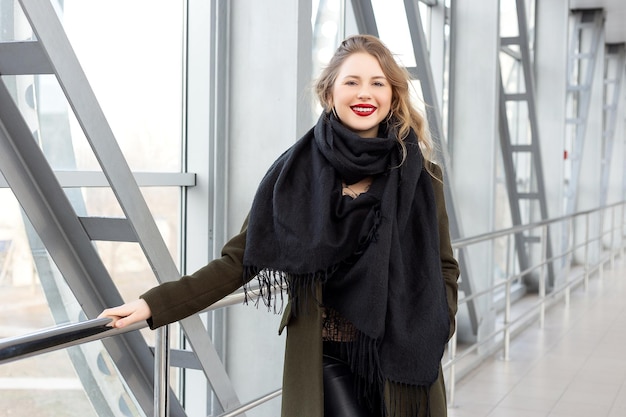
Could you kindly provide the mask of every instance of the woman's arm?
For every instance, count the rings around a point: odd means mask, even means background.
[[[141,295],[140,299],[112,308],[104,310],[99,316],[114,319],[110,325],[120,328],[142,320],[147,320],[149,325],[152,329],[183,319],[200,311],[230,294],[242,286],[243,266],[243,256],[246,240],[247,218],[241,232],[230,240],[222,249],[222,256],[212,261],[202,268],[190,275],[184,276],[177,280],[160,284]]]

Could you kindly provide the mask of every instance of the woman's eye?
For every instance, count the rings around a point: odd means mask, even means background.
[[[346,83],[344,84],[349,85],[357,85],[356,81],[350,80],[351,81],[346,81]]]
[[[373,85],[380,87],[384,87],[386,85],[382,82],[374,82]]]

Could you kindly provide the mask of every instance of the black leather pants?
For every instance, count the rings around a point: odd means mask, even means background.
[[[340,343],[332,342],[324,342],[323,372],[324,394],[324,417],[379,417],[367,407],[363,404],[359,403],[354,387],[354,376],[351,371],[348,364],[344,361]]]

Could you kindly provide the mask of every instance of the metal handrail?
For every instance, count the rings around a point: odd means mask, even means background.
[[[0,365],[17,360],[98,340],[149,327],[146,321],[142,321],[120,329],[106,326],[112,319],[104,318],[97,318],[76,323],[63,324],[47,328],[24,335],[4,339],[0,339]],[[243,303],[246,295],[238,292],[230,295],[201,311],[204,312],[214,310]],[[254,299],[254,295],[248,294],[248,299]]]
[[[462,353],[458,354],[458,336],[456,331],[448,344],[448,360],[443,363],[443,371],[449,371],[447,382],[449,393],[449,405],[453,406],[457,376],[456,365],[470,354],[487,345],[491,348],[489,355],[503,349],[503,359],[508,361],[509,355],[511,334],[515,326],[521,327],[520,323],[529,324],[535,316],[539,316],[540,328],[543,328],[546,308],[550,307],[558,301],[556,297],[564,297],[565,305],[569,306],[570,290],[582,283],[586,291],[588,287],[589,275],[597,269],[601,278],[605,262],[614,263],[615,255],[620,254],[624,259],[625,224],[626,200],[594,209],[583,211],[561,217],[509,228],[468,238],[455,240],[452,245],[455,250],[475,244],[513,235],[517,233],[541,228],[542,257],[541,261],[525,270],[508,275],[507,278],[479,292],[465,296],[458,301],[459,306],[480,296],[493,295],[497,288],[505,287],[504,323],[502,327],[485,336],[480,340],[466,347]],[[559,255],[547,258],[546,244],[548,228],[555,224],[574,220],[579,217],[584,217],[584,241],[577,244],[573,243]],[[511,308],[512,302],[511,291],[512,285],[517,279],[535,270],[540,270],[538,300],[529,307],[516,318],[511,319]],[[564,284],[551,289],[550,293],[546,294],[546,278],[545,269],[547,265],[562,258],[566,259],[577,251],[584,249],[583,267],[580,275],[573,277],[567,276]],[[593,242],[601,244],[607,236],[610,240],[608,256],[601,256],[597,263],[591,267],[589,257],[589,247]],[[600,231],[597,236],[590,236],[590,215],[598,213],[602,215],[611,209],[610,228],[605,231],[605,225],[601,223],[597,226]],[[621,206],[621,219],[617,220],[615,214],[616,209]],[[615,235],[618,231],[620,238],[620,246],[616,245]]]
[[[615,230],[620,230],[621,248],[622,258],[624,247],[624,214],[626,210],[626,202],[619,202],[602,207],[525,225],[516,226],[467,238],[457,239],[452,242],[453,250],[538,228],[542,229],[542,242],[546,241],[545,237],[549,226],[560,222],[571,221],[580,216],[586,216],[586,234],[584,242],[571,247],[561,254],[547,258],[543,249],[541,262],[525,270],[516,273],[482,291],[464,297],[458,300],[459,306],[480,296],[487,295],[502,287],[506,287],[505,325],[482,340],[465,349],[461,354],[457,354],[457,333],[454,334],[449,344],[449,360],[443,364],[443,368],[450,371],[448,382],[450,393],[450,404],[453,404],[456,379],[455,367],[458,362],[480,347],[491,342],[504,332],[504,357],[508,360],[508,348],[511,328],[537,314],[535,310],[540,309],[540,322],[543,323],[546,304],[555,302],[557,293],[565,292],[566,303],[569,303],[569,290],[583,281],[586,289],[590,272],[598,268],[601,274],[606,258],[601,259],[599,263],[592,268],[588,266],[587,250],[590,243],[594,241],[600,241],[610,234],[611,243],[614,247]],[[0,364],[117,335],[147,327],[147,323],[143,321],[120,329],[108,327],[109,319],[103,318],[70,324],[65,324],[21,336],[4,339],[0,339]],[[512,283],[524,275],[534,270],[542,270],[549,263],[568,256],[580,249],[585,249],[585,263],[582,275],[545,294],[545,274],[540,273],[540,289],[539,300],[516,319],[510,319],[510,292]],[[156,335],[159,341],[155,347],[155,415],[165,415],[167,403],[167,389],[163,390],[161,385],[167,385],[167,373],[169,352],[167,329],[161,329],[166,332],[164,336]],[[620,225],[616,226],[615,212],[612,212],[612,228],[590,239],[588,228],[590,215],[622,206]],[[282,389],[278,389],[250,402],[224,413],[219,417],[230,417],[238,415],[282,394]],[[242,292],[237,292],[226,297],[203,310],[205,312],[243,303],[247,296]],[[255,292],[248,292],[248,299],[255,299]],[[613,262],[616,250],[609,255],[609,260]]]
[[[102,318],[76,323],[72,323],[64,324],[41,330],[25,335],[10,338],[0,339],[0,364],[8,362],[17,358],[24,358],[55,350],[61,349],[78,344],[97,339],[100,334],[110,329],[107,325],[112,319]]]
[[[626,201],[622,201],[603,206],[598,208],[581,211],[575,213],[522,225],[513,226],[511,227],[464,238],[455,239],[452,243],[453,249],[456,249],[474,244],[525,231],[539,228],[543,226],[559,223],[579,217],[603,211],[620,206],[626,205]]]

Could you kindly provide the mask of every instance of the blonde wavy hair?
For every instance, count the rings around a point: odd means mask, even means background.
[[[385,76],[392,87],[392,98],[390,114],[393,114],[391,127],[397,131],[397,139],[402,147],[403,153],[406,154],[406,147],[404,141],[411,128],[415,131],[424,157],[428,162],[432,159],[434,151],[434,145],[424,117],[412,104],[409,91],[410,85],[410,78],[406,69],[398,64],[389,49],[375,36],[359,34],[349,37],[342,42],[335,52],[328,65],[324,68],[315,84],[315,92],[325,111],[329,114],[334,108],[332,91],[341,66],[348,57],[356,53],[366,53],[377,59]]]

